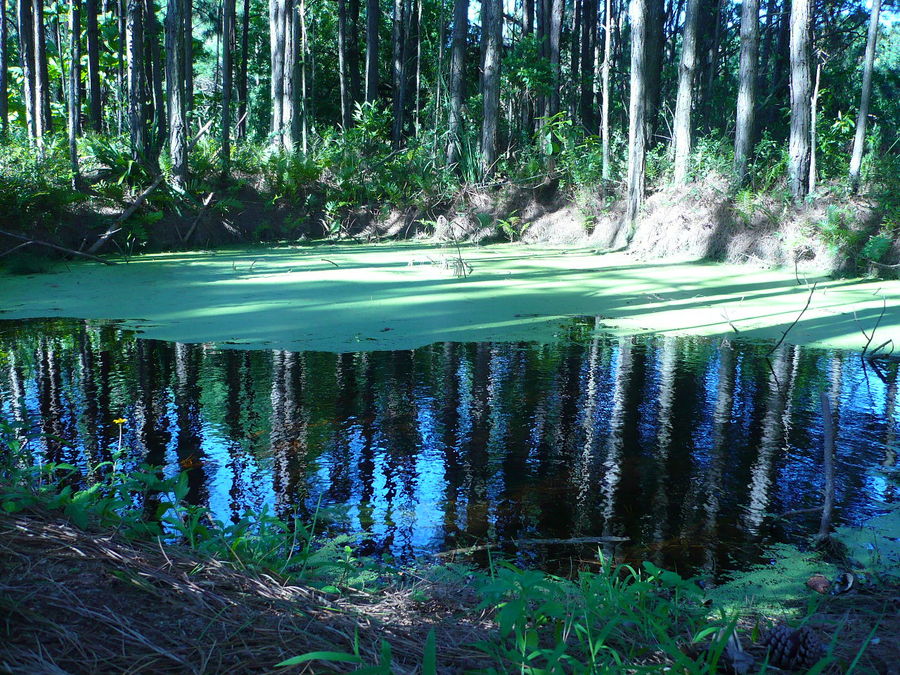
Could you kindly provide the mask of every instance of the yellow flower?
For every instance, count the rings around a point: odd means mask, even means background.
[[[118,418],[113,420],[113,423],[120,425],[124,424],[126,421],[126,419],[122,418]]]

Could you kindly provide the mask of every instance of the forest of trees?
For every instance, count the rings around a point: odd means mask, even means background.
[[[635,222],[646,192],[648,177],[686,183],[706,170],[709,155],[727,164],[738,187],[752,183],[765,189],[782,179],[796,201],[816,191],[817,181],[842,180],[854,191],[871,172],[863,159],[895,156],[900,125],[900,33],[879,0],[868,7],[851,0],[634,0],[392,0],[220,0],[1,0],[0,11],[0,134],[41,151],[48,138],[66,138],[73,186],[80,183],[85,159],[97,158],[96,138],[118,139],[120,151],[151,178],[162,175],[175,190],[188,191],[193,171],[191,154],[200,138],[216,141],[213,163],[218,177],[231,176],[236,157],[280,153],[323,165],[352,153],[402,164],[409,173],[440,172],[466,183],[567,173],[572,180],[627,199],[627,221]],[[366,180],[356,164],[345,171],[344,181]],[[348,201],[372,194],[352,192]]]

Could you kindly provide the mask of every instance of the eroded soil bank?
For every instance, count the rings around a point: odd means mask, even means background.
[[[50,274],[27,276],[0,275],[0,319],[63,317],[122,320],[143,331],[145,337],[190,342],[215,342],[246,347],[336,351],[411,348],[445,340],[553,340],[563,320],[575,316],[597,317],[598,327],[613,334],[647,333],[722,335],[751,339],[779,339],[810,303],[786,338],[791,343],[862,350],[877,323],[870,349],[890,340],[900,345],[900,281],[814,278],[791,270],[768,270],[730,264],[638,260],[624,253],[597,254],[591,249],[538,248],[522,245],[463,247],[395,243],[358,245],[314,245],[223,251],[148,255],[109,267],[91,262],[60,264]]]

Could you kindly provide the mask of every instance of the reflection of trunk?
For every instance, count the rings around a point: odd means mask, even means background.
[[[599,406],[600,384],[600,340],[596,338],[592,341],[588,354],[587,377],[583,398],[579,407],[582,411],[582,425],[584,432],[584,444],[575,461],[572,473],[576,491],[575,519],[573,536],[584,534],[590,526],[590,513],[591,499],[594,495],[597,446],[597,410]],[[599,324],[599,319],[595,319],[595,324]]]
[[[835,447],[835,437],[834,422],[830,403],[828,395],[824,391],[821,395],[821,402],[823,425],[823,463],[824,485],[824,496],[822,513],[818,535],[819,542],[825,539],[830,535],[835,492],[834,477]]]
[[[616,495],[622,471],[622,463],[624,420],[627,410],[627,394],[632,368],[632,338],[621,338],[619,341],[614,386],[612,394],[612,409],[610,413],[610,430],[605,450],[604,473],[600,488],[602,507],[603,537],[619,534],[613,530],[616,502]]]
[[[772,371],[769,377],[769,392],[766,405],[766,414],[762,422],[762,436],[759,446],[759,455],[751,470],[751,480],[749,488],[749,502],[746,508],[745,527],[751,535],[758,536],[769,502],[769,490],[771,486],[771,472],[774,455],[783,435],[783,413],[786,397],[781,388],[780,383],[789,392],[787,347],[782,346],[776,353],[774,361],[771,365]]]
[[[187,499],[190,504],[209,504],[207,476],[204,465],[205,455],[202,446],[202,421],[200,408],[199,361],[202,355],[202,346],[175,343],[175,405],[177,424],[176,451],[179,464],[182,470],[187,470],[189,492]]]
[[[658,399],[657,432],[655,448],[655,461],[657,476],[657,486],[654,494],[651,508],[655,527],[652,536],[653,542],[660,543],[666,538],[668,530],[668,512],[669,508],[668,491],[671,487],[668,472],[668,467],[673,425],[673,412],[675,396],[675,379],[677,363],[677,344],[674,338],[664,337],[658,358],[659,380]],[[656,547],[657,563],[661,563],[662,547]]]
[[[716,533],[720,508],[720,496],[727,452],[726,439],[726,431],[730,424],[733,399],[734,381],[734,349],[724,339],[719,349],[718,385],[716,395],[716,404],[713,416],[713,425],[711,443],[712,458],[706,477],[706,486],[707,498],[705,503],[706,519],[705,527],[706,543],[705,551],[706,557],[705,568],[710,572],[714,571],[716,566],[714,538]]]
[[[295,382],[304,382],[306,370],[303,355],[285,351],[272,351],[272,366],[270,434],[271,451],[273,459],[273,483],[276,496],[276,511],[283,516],[295,510],[306,493],[305,485],[298,483],[304,479],[307,450],[307,417],[298,405],[295,394]]]

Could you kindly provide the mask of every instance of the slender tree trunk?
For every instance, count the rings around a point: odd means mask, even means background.
[[[90,128],[98,134],[102,132],[102,97],[99,66],[99,54],[98,13],[97,0],[86,0],[86,23],[88,83],[89,115]]]
[[[360,0],[347,0],[349,15],[349,43],[347,47],[347,65],[350,82],[350,92],[352,103],[357,103],[363,100],[360,66],[360,32],[359,28],[360,14]]]
[[[375,102],[378,98],[379,76],[378,67],[380,8],[379,0],[366,0],[366,87],[365,98],[367,102]]]
[[[163,78],[164,62],[162,58],[160,41],[161,29],[158,21],[155,0],[146,0],[146,5],[144,11],[144,39],[146,46],[146,56],[147,62],[146,75],[150,88],[150,94],[152,98],[152,117],[155,131],[150,144],[151,150],[150,165],[154,173],[158,173],[158,159],[167,137],[166,106],[163,88]]]
[[[645,0],[647,6],[645,48],[646,69],[645,74],[645,89],[646,97],[645,112],[646,142],[649,146],[653,146],[658,125],[662,79],[664,44],[665,12],[663,0]]]
[[[34,0],[32,7],[32,15],[34,35],[34,44],[36,79],[35,95],[38,113],[37,118],[39,131],[37,138],[41,138],[46,134],[52,132],[53,128],[50,104],[50,86],[48,70],[43,4],[43,0]]]
[[[337,40],[339,88],[342,125],[344,129],[349,129],[352,121],[351,98],[347,70],[347,19],[346,0],[337,0],[338,10],[338,23]]]
[[[403,50],[405,39],[404,31],[405,21],[404,0],[394,0],[393,7],[393,53],[392,57],[393,71],[393,124],[392,139],[394,147],[399,147],[402,133],[403,123],[404,96],[405,82],[403,62],[404,57]]]
[[[285,140],[285,147],[292,150],[298,140],[300,113],[298,106],[299,102],[299,66],[300,46],[298,42],[300,37],[298,7],[294,0],[286,0],[284,7],[283,22],[284,47],[283,52],[284,62],[282,68],[284,79],[282,111]]]
[[[80,37],[81,31],[80,4],[79,0],[73,0],[70,4],[70,53],[69,76],[68,109],[68,140],[73,189],[78,187],[80,173],[78,157],[77,139],[80,134],[80,68],[81,48]],[[0,0],[4,4],[6,0]]]
[[[128,105],[128,81],[126,77],[125,65],[128,48],[126,21],[127,13],[127,0],[118,0],[117,6],[118,14],[117,18],[118,36],[117,83],[117,100],[116,121],[118,134],[123,134],[125,126],[126,109]]]
[[[421,90],[421,58],[422,44],[421,27],[423,4],[423,0],[417,0],[416,23],[416,63],[414,89],[415,91],[415,113],[414,122],[415,136],[419,138],[420,126]]]
[[[308,67],[307,58],[309,53],[306,17],[306,0],[300,0],[299,17],[301,36],[300,34],[301,44],[300,80],[301,86],[300,90],[301,116],[301,138],[302,150],[305,155],[308,151],[309,111],[308,82]]]
[[[791,110],[788,175],[791,192],[795,199],[802,199],[806,194],[808,189],[811,149],[810,140],[812,87],[811,76],[811,9],[810,0],[791,0],[790,33],[790,74]]]
[[[874,59],[878,34],[881,0],[873,0],[864,61],[861,100],[857,120],[849,173],[851,188],[855,193],[859,189],[861,167],[864,150],[866,129],[871,93],[871,85]]]
[[[500,92],[500,79],[502,27],[502,0],[483,0],[485,4],[485,17],[484,28],[487,34],[485,49],[484,74],[482,144],[482,166],[485,177],[489,177],[493,171],[497,156],[498,140],[497,135]]]
[[[129,129],[132,156],[137,162],[146,163],[148,158],[148,133],[145,109],[147,97],[143,65],[145,56],[143,22],[143,0],[127,0],[127,33]]]
[[[173,183],[177,189],[185,189],[188,175],[188,159],[187,154],[188,132],[186,116],[186,97],[184,77],[184,53],[185,49],[184,30],[184,0],[168,0],[165,22],[166,66],[166,81],[169,127],[169,147],[172,164]]]
[[[631,0],[630,7],[632,39],[631,50],[631,75],[629,113],[629,139],[626,216],[629,242],[633,233],[644,197],[645,181],[646,129],[646,74],[647,60],[646,56],[647,38],[647,0]]]
[[[815,193],[817,176],[816,156],[817,138],[817,107],[822,66],[821,62],[816,63],[816,71],[810,109],[810,157],[808,193],[811,194]]]
[[[740,44],[739,86],[737,102],[734,168],[738,184],[744,184],[747,178],[747,165],[753,142],[756,99],[757,67],[759,46],[759,0],[743,0],[740,33]]]
[[[693,97],[693,87],[696,69],[697,35],[698,16],[700,4],[699,0],[688,0],[685,17],[684,33],[679,71],[678,91],[673,124],[674,150],[674,181],[683,184],[687,182],[689,167],[689,160],[692,144],[692,128],[691,124]]]
[[[561,79],[560,56],[560,46],[563,18],[564,0],[551,0],[550,9],[550,15],[549,56],[553,79],[549,103],[549,116],[556,115],[560,110],[560,95]],[[500,22],[502,31],[502,2],[497,10],[500,16],[494,20]]]
[[[605,26],[604,57],[602,69],[602,97],[601,120],[602,166],[602,179],[605,187],[610,179],[610,98],[611,94],[610,75],[612,51],[613,29],[612,0],[606,0],[605,9]]]
[[[233,76],[233,50],[235,26],[236,0],[223,0],[223,20],[222,24],[223,44],[223,53],[222,66],[223,70],[222,85],[221,148],[220,154],[222,175],[227,176],[230,170],[231,150],[231,107]]]
[[[597,0],[582,0],[580,67],[581,84],[580,89],[580,113],[583,125],[589,130],[595,130],[593,109],[594,91],[594,45],[596,41],[597,21]]]
[[[574,120],[579,113],[581,83],[581,45],[583,41],[582,19],[586,11],[584,7],[586,0],[572,0],[572,18],[570,38],[570,51],[569,55],[570,69],[570,77],[572,90],[569,99],[569,114]]]
[[[271,131],[275,147],[284,147],[284,128],[285,124],[283,113],[284,85],[284,50],[285,46],[284,33],[284,20],[285,0],[269,0],[270,56],[270,90],[272,102],[272,116]]]
[[[193,0],[185,0],[184,23],[183,38],[185,42],[184,53],[184,75],[185,107],[187,115],[187,120],[188,130],[190,130],[190,121],[194,103],[194,84],[193,61],[194,48],[193,41]]]
[[[0,0],[0,139],[4,138],[7,134],[8,128],[8,75],[9,53],[7,17],[7,4],[6,0]]]
[[[240,57],[236,87],[237,98],[238,102],[237,116],[236,137],[243,140],[247,135],[248,97],[248,71],[250,15],[250,0],[243,0]]]
[[[450,102],[448,128],[449,134],[447,153],[447,161],[451,166],[459,161],[460,151],[460,140],[459,135],[462,117],[462,107],[464,96],[464,63],[468,31],[468,22],[469,0],[455,0],[454,6],[450,72]]]

